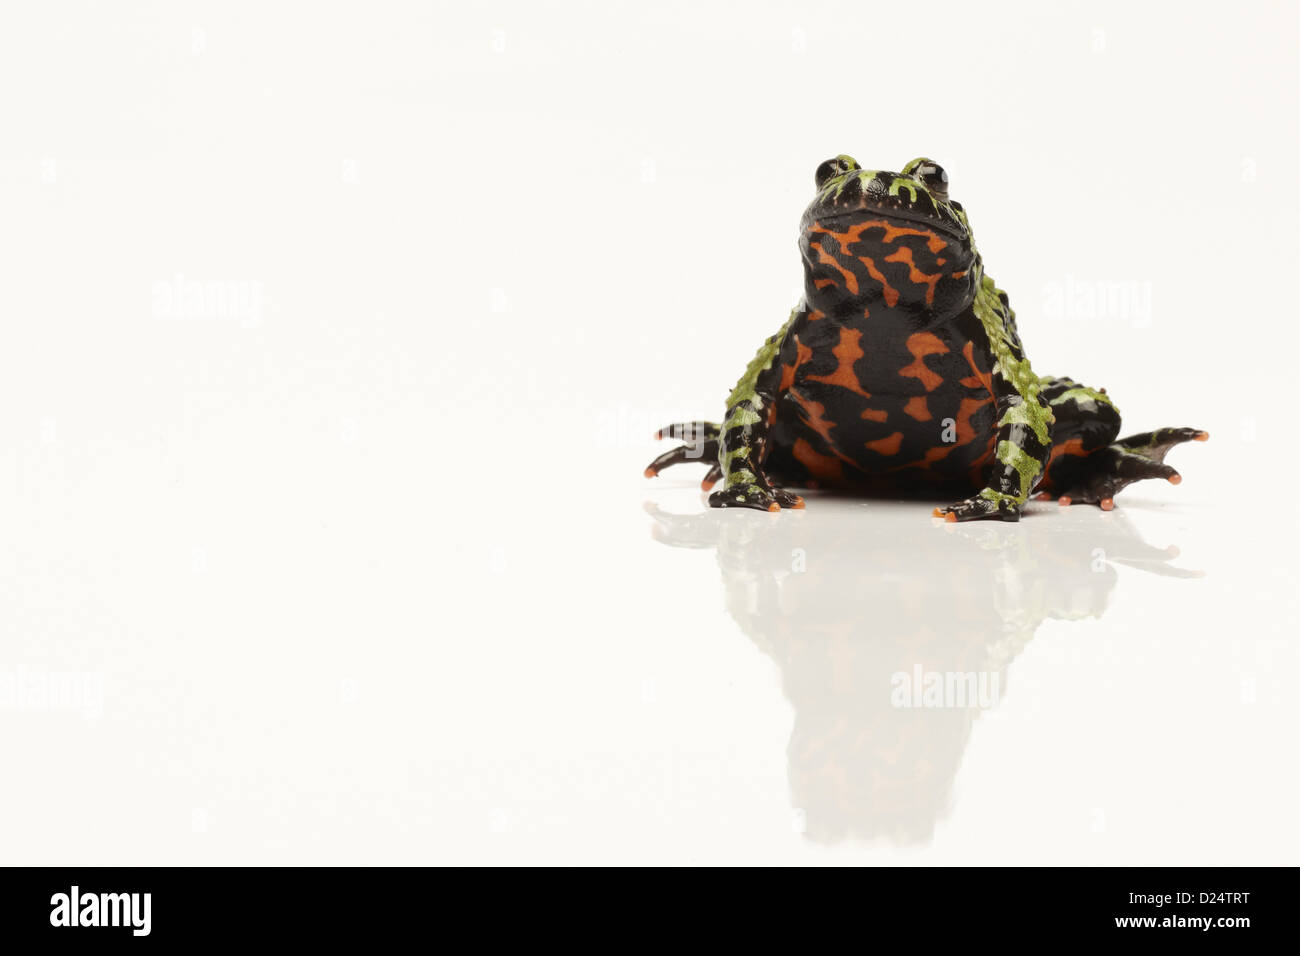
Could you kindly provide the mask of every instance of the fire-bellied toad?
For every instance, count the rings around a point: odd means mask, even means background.
[[[656,437],[680,438],[687,443],[657,458],[646,470],[648,477],[679,462],[704,459],[711,465],[703,487],[726,481],[709,499],[710,506],[770,510],[803,507],[803,498],[784,489],[793,486],[946,493],[963,499],[934,513],[952,521],[990,517],[1016,521],[1030,493],[1112,509],[1114,494],[1133,481],[1158,477],[1178,484],[1180,474],[1162,461],[1174,444],[1209,437],[1197,428],[1167,428],[1119,439],[1120,413],[1106,393],[1065,378],[1039,377],[1026,359],[1007,297],[985,273],[964,208],[948,197],[948,176],[933,160],[915,159],[897,173],[864,169],[843,154],[820,165],[815,174],[817,195],[802,217],[800,243],[805,279],[804,297],[780,331],[761,348],[728,398],[724,423],[692,422],[667,426]]]

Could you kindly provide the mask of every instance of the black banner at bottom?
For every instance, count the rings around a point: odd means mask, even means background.
[[[353,940],[369,945],[469,927],[484,941],[597,941],[618,946],[608,935],[616,926],[636,944],[724,941],[731,945],[753,935],[771,944],[770,934],[808,933],[813,947],[827,934],[909,939],[915,942],[997,945],[1020,941],[1130,939],[1138,944],[1208,941],[1227,946],[1290,938],[1292,871],[1283,869],[1135,868],[1114,869],[920,868],[831,871],[791,879],[765,872],[753,886],[750,873],[687,871],[665,878],[657,873],[605,873],[594,881],[579,869],[539,879],[533,872],[504,872],[347,868],[15,868],[1,871],[0,913],[7,942],[147,945],[148,940],[224,943],[321,940],[335,946]]]

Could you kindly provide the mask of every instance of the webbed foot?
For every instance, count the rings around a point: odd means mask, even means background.
[[[1176,469],[1164,463],[1165,455],[1175,446],[1186,442],[1208,440],[1208,433],[1195,428],[1165,428],[1120,439],[1086,458],[1087,471],[1068,484],[1057,499],[1061,507],[1073,504],[1095,504],[1105,511],[1113,510],[1115,495],[1130,484],[1146,479],[1161,478],[1173,484],[1181,483],[1182,478]]]
[[[950,522],[984,519],[998,519],[1006,521],[1020,521],[1020,501],[1013,497],[990,489],[986,489],[980,494],[946,507],[934,509],[933,517],[941,517]]]
[[[717,508],[739,507],[774,512],[778,512],[784,508],[793,509],[801,509],[805,507],[804,499],[800,496],[769,485],[754,483],[741,484],[736,483],[714,492],[709,496],[708,503],[710,507]]]
[[[647,467],[644,473],[647,478],[652,478],[668,467],[685,462],[709,462],[710,467],[701,484],[702,490],[709,491],[721,476],[721,469],[717,461],[719,449],[720,426],[714,423],[696,421],[665,426],[655,434],[656,440],[666,438],[680,439],[686,443],[655,458]]]

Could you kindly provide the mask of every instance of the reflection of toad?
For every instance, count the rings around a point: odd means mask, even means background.
[[[728,610],[748,636],[781,667],[784,690],[796,713],[788,751],[792,804],[805,813],[807,838],[828,845],[848,839],[883,839],[902,844],[928,843],[949,802],[953,782],[977,713],[1008,691],[1007,668],[1046,618],[1075,619],[1101,616],[1117,580],[1116,562],[1174,576],[1196,575],[1167,565],[1174,553],[1145,545],[1121,513],[1082,522],[1059,520],[953,525],[917,529],[912,512],[897,512],[906,529],[890,518],[890,505],[871,506],[871,520],[860,520],[862,506],[829,501],[820,507],[776,521],[733,511],[678,515],[649,504],[656,539],[673,547],[716,548]],[[976,690],[953,700],[954,683]]]

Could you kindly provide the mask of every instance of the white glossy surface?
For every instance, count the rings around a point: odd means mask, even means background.
[[[1297,71],[1290,9],[1241,3],[1230,18],[1101,4],[1077,11],[1021,6],[999,21],[967,4],[891,13],[925,42],[873,42],[880,15],[857,5],[758,5],[744,15],[682,3],[555,13],[519,3],[474,12],[460,4],[184,4],[28,8],[0,33],[6,135],[0,151],[0,305],[6,326],[0,380],[0,846],[12,863],[405,862],[1296,862],[1297,561],[1294,247]],[[1111,389],[1131,430],[1190,424],[1214,436],[1171,455],[1186,481],[1129,489],[1111,514],[1037,504],[1019,525],[943,526],[924,505],[812,498],[802,514],[707,513],[695,486],[700,466],[644,481],[653,428],[684,417],[718,417],[724,392],[798,295],[795,225],[818,161],[843,151],[891,167],[925,151],[946,165],[998,282],[1010,292],[1034,368]],[[987,708],[893,708],[890,679],[917,667],[997,676],[999,697]],[[259,298],[244,311],[168,303],[176,275]],[[1118,290],[1136,297],[1103,310],[1094,297]]]

